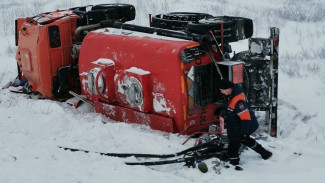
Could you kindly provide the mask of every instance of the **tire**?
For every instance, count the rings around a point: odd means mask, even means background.
[[[237,42],[235,41],[246,39],[251,37],[253,33],[253,23],[251,19],[249,19],[240,17],[218,16],[220,17],[216,17],[205,19],[199,20],[197,23],[193,22],[189,22],[187,26],[187,30],[192,33],[201,34],[205,34],[209,32],[210,31],[212,31],[217,38],[218,41],[221,41],[221,29],[223,29],[223,40],[225,42]],[[223,28],[222,27],[223,24]]]
[[[76,14],[81,16],[82,18],[81,23],[78,25],[85,25],[96,24],[104,20],[110,19],[113,20],[117,20],[123,22],[130,21],[135,19],[136,12],[134,6],[129,4],[121,4],[117,3],[115,4],[101,4],[93,6],[92,7],[90,11],[86,11],[87,6],[81,7],[72,8],[69,10],[73,10]]]
[[[151,26],[153,27],[166,29],[175,30],[186,30],[188,22],[197,22],[202,19],[206,18],[210,18],[214,16],[208,14],[202,13],[181,12],[170,12],[172,13],[163,14],[159,14],[152,17],[152,22]]]
[[[94,23],[97,22],[97,23],[103,20],[111,19],[114,20],[118,20],[122,22],[130,21],[135,19],[136,11],[135,13],[135,8],[133,5],[127,4],[99,4],[101,5],[96,5],[92,7],[91,11],[88,12],[88,14],[90,18],[88,18],[94,22]]]

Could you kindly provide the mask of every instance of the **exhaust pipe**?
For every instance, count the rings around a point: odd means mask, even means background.
[[[75,41],[76,43],[80,43],[82,41],[81,36],[82,38],[81,34],[85,31],[89,31],[87,32],[101,28],[108,27],[112,27],[112,26],[114,22],[113,20],[104,20],[99,23],[90,25],[82,26],[78,27],[75,31],[74,37],[75,35]]]
[[[154,33],[158,34],[156,35],[166,36],[170,37],[183,39],[188,40],[193,40],[193,37],[189,36],[187,33],[179,31],[175,31],[166,29],[157,28],[140,26],[131,24],[127,24],[120,22],[114,22],[113,24],[113,28],[117,28],[129,30],[141,32],[153,34]]]

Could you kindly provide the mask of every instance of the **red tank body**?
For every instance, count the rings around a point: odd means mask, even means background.
[[[217,106],[212,104],[196,110],[196,114],[188,115],[188,91],[186,74],[195,63],[183,63],[181,60],[181,52],[185,49],[194,47],[200,44],[197,42],[184,40],[126,30],[110,28],[106,28],[91,32],[84,39],[80,50],[79,61],[79,70],[82,94],[86,95],[88,99],[94,103],[97,112],[102,113],[115,120],[148,125],[155,129],[170,132],[177,132],[183,134],[188,134],[205,129],[212,123],[216,123],[218,121],[210,111]],[[201,64],[211,63],[210,58],[206,56],[201,59]],[[106,83],[102,87],[92,84],[94,80],[97,83]],[[103,92],[98,91],[100,87]],[[143,101],[137,101],[137,98]]]

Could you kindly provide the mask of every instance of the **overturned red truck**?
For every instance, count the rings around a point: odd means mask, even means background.
[[[277,81],[279,30],[271,27],[271,36],[267,38],[251,38],[253,31],[253,25],[252,20],[246,18],[222,16],[216,17],[208,14],[179,12],[150,16],[150,27],[124,23],[135,18],[135,7],[127,4],[99,4],[101,5],[79,7],[40,14],[34,17],[16,19],[16,42],[18,47],[16,57],[18,68],[19,79],[28,81],[27,91],[39,94],[46,98],[53,99],[60,99],[70,97],[69,92],[72,91],[85,97],[95,108],[96,112],[101,113],[114,120],[132,123],[145,124],[154,129],[169,132],[184,134],[191,134],[208,129],[210,125],[216,125],[223,129],[220,119],[213,115],[218,106],[221,96],[216,84],[220,79],[225,78],[242,85],[246,95],[253,108],[258,111],[266,111],[266,122],[270,128],[271,135],[276,137],[277,115]],[[231,43],[244,39],[249,39],[249,50],[237,53],[232,56]]]

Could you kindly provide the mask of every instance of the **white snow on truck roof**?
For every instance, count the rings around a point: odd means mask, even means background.
[[[141,75],[151,74],[150,73],[150,72],[144,70],[139,68],[133,67],[130,68],[124,71],[135,73]]]
[[[91,32],[100,33],[101,33],[113,35],[132,36],[141,37],[147,37],[157,39],[167,40],[176,41],[193,42],[195,42],[194,41],[177,38],[170,37],[158,35],[156,33],[152,34],[140,32],[129,30],[124,29],[110,28],[105,28],[103,29],[99,29]]]
[[[115,64],[113,60],[105,58],[99,58],[99,59],[91,63],[94,63],[92,64],[103,65],[114,65]]]

